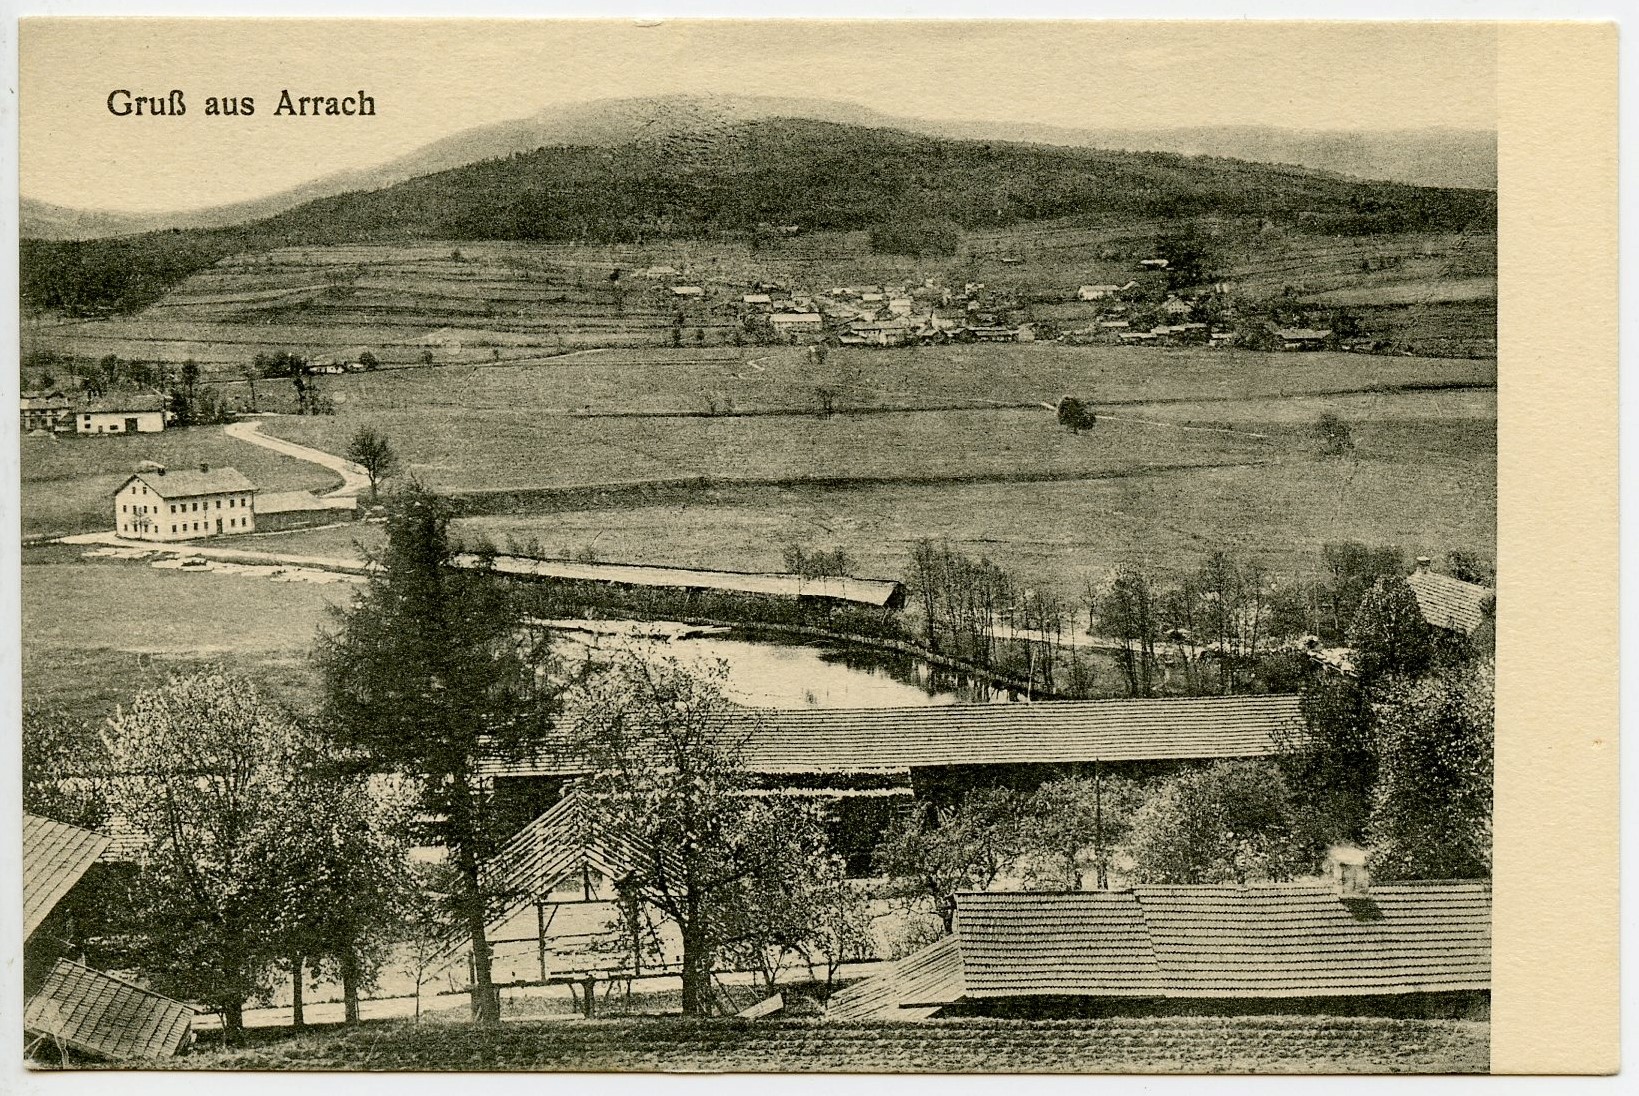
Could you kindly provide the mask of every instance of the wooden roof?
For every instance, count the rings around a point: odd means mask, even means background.
[[[971,893],[959,895],[955,933],[834,996],[827,1016],[839,1019],[919,1019],[959,1000],[1035,996],[1159,998],[1297,998],[1488,990],[1490,985],[1490,884],[1471,880],[1374,885],[1366,898],[1341,898],[1332,886],[1297,884],[1142,886],[1120,891]]]
[[[1054,764],[1097,761],[1115,762],[1268,756],[1277,750],[1280,733],[1300,733],[1304,725],[1295,695],[945,705],[897,708],[784,710],[764,712],[746,747],[746,765],[765,773],[898,772],[913,768],[991,764]]]
[[[989,892],[958,896],[958,927],[966,996],[987,998],[1032,995],[1162,996],[1165,987],[1137,900],[1131,891],[1089,891],[1071,893]]]
[[[1168,997],[1288,997],[1483,990],[1490,986],[1491,902],[1489,885],[1479,882],[1375,884],[1366,899],[1340,899],[1331,886],[1152,886],[1135,888]]]
[[[1432,626],[1470,634],[1484,622],[1494,609],[1494,591],[1486,587],[1427,570],[1416,570],[1406,580],[1415,595],[1426,622]]]
[[[38,991],[25,1004],[24,1025],[28,1034],[53,1038],[78,1052],[116,1061],[173,1056],[187,1040],[196,1009],[69,960],[60,958]]]
[[[892,964],[887,970],[849,986],[832,996],[827,1008],[827,1018],[843,1020],[889,1020],[912,1021],[928,1018],[942,1007],[959,999],[963,993],[963,958],[956,936],[947,936]]]
[[[748,710],[744,766],[762,774],[904,773],[914,768],[982,765],[1160,761],[1263,757],[1277,752],[1284,738],[1303,735],[1305,726],[1295,694],[1195,698],[1160,698],[851,709]],[[536,759],[491,759],[484,768],[489,775],[547,775],[579,772],[584,765],[549,749]]]
[[[1388,994],[1488,989],[1490,981],[1490,886],[1480,881],[1375,884],[1366,898],[1344,899],[1330,885],[1293,884],[1140,886],[1115,892],[965,894],[958,897],[957,934],[961,942],[968,997],[1032,994],[1193,997],[1283,997]]]
[[[110,839],[104,835],[53,820],[25,813],[23,817],[23,851],[24,883],[23,887],[24,935],[26,940],[57,904],[109,847]]]
[[[845,577],[807,577],[793,574],[738,572],[618,563],[586,563],[563,560],[546,560],[498,554],[490,565],[499,573],[551,579],[687,589],[703,589],[799,598],[819,598],[860,603],[878,607],[896,607],[903,603],[904,586],[896,580]],[[484,565],[481,557],[465,553],[454,558],[455,566],[474,568]]]

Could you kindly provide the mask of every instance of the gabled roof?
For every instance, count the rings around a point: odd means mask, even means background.
[[[164,409],[164,397],[156,394],[136,394],[132,395],[115,395],[86,401],[77,409],[80,414],[113,414],[157,412]]]
[[[218,467],[207,470],[187,469],[137,472],[121,483],[115,493],[123,489],[134,480],[139,480],[158,496],[165,499],[190,497],[210,494],[255,492],[256,486],[246,477],[232,467]]]
[[[1165,990],[1138,901],[1130,891],[1089,891],[1070,893],[990,892],[958,895],[957,919],[966,996],[980,998],[1031,995],[1160,996]]]
[[[173,1056],[187,1040],[197,1009],[69,960],[60,959],[25,1007],[24,1028],[31,1035],[50,1037],[79,1052],[115,1061]]]
[[[23,817],[23,904],[24,918],[23,933],[26,940],[51,911],[110,845],[110,839],[104,835],[50,819],[25,813]]]
[[[1175,997],[1280,997],[1408,993],[1487,989],[1490,981],[1490,887],[1482,882],[1373,884],[1366,899],[1341,899],[1331,885],[1145,886],[1134,888],[1168,994]]]
[[[1495,592],[1486,587],[1427,570],[1416,570],[1406,580],[1416,597],[1425,620],[1429,625],[1469,634],[1481,625],[1494,610]]]
[[[656,858],[652,850],[597,826],[590,803],[583,793],[575,789],[564,796],[558,803],[518,831],[496,854],[484,862],[483,886],[487,893],[498,896],[498,906],[490,915],[489,928],[498,928],[537,900],[551,894],[565,880],[582,878],[583,871],[618,883],[651,865]],[[459,951],[469,941],[463,928],[449,934],[442,955],[446,957]],[[669,857],[662,857],[672,872],[680,874],[680,867]]]
[[[1165,698],[946,705],[896,708],[779,710],[764,712],[747,748],[747,764],[761,772],[894,772],[916,767],[964,765],[1142,761],[1269,756],[1276,751],[1280,735],[1301,733],[1304,726],[1296,695],[1265,695],[1199,698]]]
[[[1365,898],[1342,898],[1332,886],[1295,884],[1139,886],[1123,891],[970,893],[957,895],[956,933],[835,996],[827,1016],[843,1019],[914,1019],[909,1006],[941,1006],[965,999],[1037,996],[1131,997],[1188,999],[1333,997],[1489,990],[1491,886],[1476,880],[1373,885]]]
[[[1296,695],[1263,695],[1197,698],[1163,698],[852,709],[747,710],[743,764],[758,774],[902,773],[914,768],[981,765],[1192,760],[1270,756],[1287,740],[1306,733]],[[484,767],[492,776],[578,772],[582,767],[572,758],[544,755],[537,760],[509,761],[492,758]]]
[[[1281,339],[1296,341],[1324,340],[1332,336],[1331,330],[1321,329],[1289,328],[1291,329],[1280,329],[1276,333]]]

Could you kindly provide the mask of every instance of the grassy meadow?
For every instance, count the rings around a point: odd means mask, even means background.
[[[345,603],[353,586],[280,583],[249,575],[155,569],[142,562],[82,559],[75,549],[52,547],[25,550],[22,590],[22,671],[25,706],[58,709],[95,723],[142,688],[162,683],[168,675],[218,663],[248,676],[278,698],[302,707],[311,701],[313,684],[307,657],[329,605]]]
[[[1326,542],[1353,539],[1439,555],[1454,547],[1490,555],[1495,545],[1495,363],[1460,360],[1042,346],[834,352],[821,371],[790,350],[729,363],[648,351],[547,366],[430,370],[360,377],[334,417],[274,420],[270,432],[334,451],[364,422],[386,430],[414,475],[439,488],[464,492],[703,478],[707,484],[653,495],[618,493],[596,502],[514,508],[511,512],[467,519],[461,525],[496,542],[535,540],[548,551],[592,550],[609,560],[775,569],[787,544],[845,547],[862,573],[898,576],[916,539],[940,537],[1071,595],[1123,559],[1161,568],[1188,568],[1216,548],[1233,548],[1287,572],[1311,570]],[[805,409],[783,414],[641,416],[568,414],[569,398],[600,412],[686,410],[711,386],[748,412],[803,407],[814,388],[833,384],[864,408],[895,402],[906,410],[821,417]],[[1065,392],[1097,393],[1101,419],[1094,431],[1072,436],[1034,402]],[[1324,411],[1349,422],[1356,448],[1346,457],[1323,457],[1311,429]]]

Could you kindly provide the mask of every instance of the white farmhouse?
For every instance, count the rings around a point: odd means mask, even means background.
[[[77,410],[73,417],[74,433],[85,435],[144,433],[162,432],[166,426],[162,398],[138,396],[88,403]]]
[[[215,469],[203,463],[196,469],[139,471],[127,479],[114,493],[115,533],[123,538],[156,541],[178,541],[206,536],[248,533],[255,530],[253,499],[257,489],[241,472],[229,467]]]

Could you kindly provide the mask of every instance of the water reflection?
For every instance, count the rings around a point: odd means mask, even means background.
[[[898,652],[822,642],[748,635],[737,631],[722,635],[656,640],[624,640],[564,632],[559,642],[563,653],[572,658],[584,653],[597,654],[628,646],[659,657],[673,656],[683,663],[708,664],[720,660],[727,666],[726,693],[746,706],[783,709],[897,707],[1009,701],[1009,692]]]

